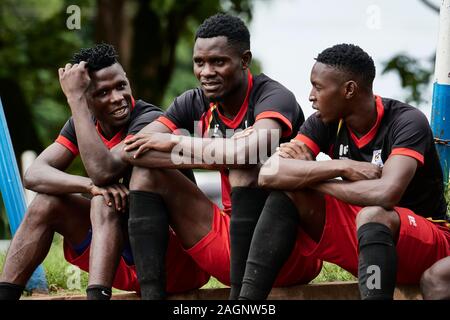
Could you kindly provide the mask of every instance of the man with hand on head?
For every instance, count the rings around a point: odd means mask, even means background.
[[[19,299],[26,283],[35,269],[47,256],[55,231],[64,236],[64,252],[66,260],[90,273],[87,291],[87,299],[111,299],[111,287],[129,291],[140,291],[127,234],[129,166],[121,161],[120,151],[123,147],[123,139],[134,134],[161,115],[160,109],[141,100],[133,100],[129,81],[112,46],[103,44],[88,49],[83,49],[73,57],[73,62],[58,70],[60,83],[73,115],[66,123],[56,141],[44,150],[34,162],[25,175],[24,185],[37,193],[10,245],[0,280],[0,299]],[[209,278],[182,249],[175,238],[171,237],[172,254],[167,256],[169,274],[173,279],[167,289],[170,293],[201,287]],[[77,176],[64,172],[79,153],[89,177]],[[78,194],[87,193],[89,198]]]

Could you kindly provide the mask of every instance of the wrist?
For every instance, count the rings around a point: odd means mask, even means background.
[[[84,103],[87,103],[84,93],[75,93],[71,94],[68,94],[67,97],[67,101],[70,107],[76,106],[76,105]]]
[[[346,160],[336,160],[337,168],[337,173],[339,177],[345,177],[348,172],[348,165]]]

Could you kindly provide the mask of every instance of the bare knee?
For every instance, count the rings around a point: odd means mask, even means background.
[[[165,179],[163,179],[163,170],[159,169],[152,169],[134,166],[133,169],[131,178],[130,183],[130,190],[138,190],[152,192],[156,192],[161,186]]]
[[[450,256],[444,259],[437,262],[432,266],[424,272],[421,278],[420,285],[421,291],[424,299],[431,300],[446,300],[450,299]]]
[[[258,185],[258,176],[259,168],[254,167],[256,168],[244,169],[234,169],[230,170],[229,177],[230,185],[233,187],[257,187]]]
[[[388,227],[392,231],[393,235],[397,234],[400,227],[400,219],[398,215],[395,211],[391,210],[387,210],[381,207],[375,206],[365,207],[358,213],[356,219],[357,230],[363,225],[369,223],[379,223],[384,225]]]
[[[104,197],[100,195],[91,198],[91,209],[90,213],[91,223],[93,228],[100,227],[109,224],[115,224],[120,223],[121,217],[123,213],[116,210],[114,204],[112,206],[108,206],[105,201]]]
[[[39,224],[43,223],[51,225],[55,225],[61,217],[58,213],[60,210],[63,203],[63,199],[58,196],[43,194],[38,193],[33,200],[30,205],[27,211],[24,219],[26,223],[35,224]]]

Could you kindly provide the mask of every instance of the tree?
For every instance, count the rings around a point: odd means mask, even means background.
[[[435,58],[436,57],[435,52],[428,60],[428,65],[424,65],[423,62],[405,53],[399,53],[384,63],[384,68],[382,73],[394,72],[397,73],[400,78],[402,87],[408,91],[408,94],[404,100],[409,103],[413,103],[419,106],[424,103],[430,102],[422,95],[429,84],[434,70]],[[437,13],[439,13],[439,8],[436,4],[429,0],[418,0],[421,2],[428,8]]]

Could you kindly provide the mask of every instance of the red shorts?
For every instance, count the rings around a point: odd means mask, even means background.
[[[212,228],[207,235],[191,248],[186,250],[200,266],[218,280],[226,285],[230,285],[230,239],[229,235],[230,217],[224,213],[214,204],[214,214]],[[277,278],[274,286],[279,287],[307,283],[314,279],[320,272],[322,267],[322,261],[314,257],[308,257],[298,254],[300,245],[299,241],[300,231],[296,244],[292,254],[286,262]]]
[[[176,236],[170,231],[168,248],[166,258],[166,270],[167,280],[166,289],[168,293],[177,293],[199,288],[208,282],[210,276],[198,266],[192,258],[185,252]],[[121,256],[113,283],[113,287],[122,290],[140,292],[135,266],[127,264]],[[81,255],[77,255],[70,245],[64,240],[64,254],[67,261],[72,264],[87,272],[89,271],[89,259],[90,245]]]
[[[396,246],[397,254],[397,284],[418,284],[422,273],[434,263],[440,259],[450,255],[450,229],[432,222],[406,208],[396,207],[394,209],[400,217],[401,222],[398,241]],[[326,220],[323,232],[319,244],[312,240],[306,233],[301,231],[301,246],[300,251],[303,255],[319,258],[338,265],[356,276],[358,272],[358,243],[356,233],[356,217],[362,207],[348,204],[329,195],[325,195],[326,207]]]

